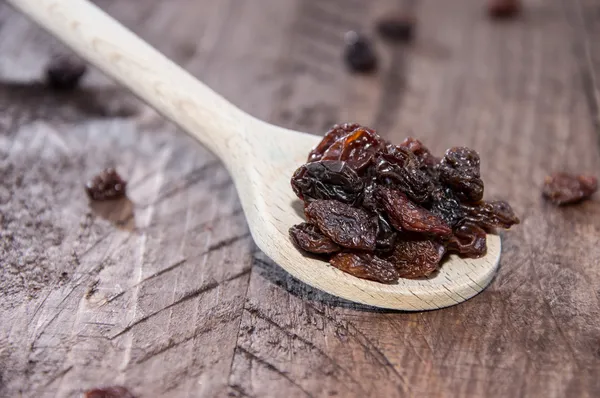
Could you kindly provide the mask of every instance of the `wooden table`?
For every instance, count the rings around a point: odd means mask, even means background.
[[[499,273],[488,290],[464,304],[432,312],[402,313],[360,307],[316,291],[289,276],[257,251],[252,241],[233,185],[221,163],[211,154],[94,70],[77,93],[57,95],[36,83],[50,55],[66,50],[4,4],[0,5],[0,260],[0,397],[73,397],[89,386],[124,384],[140,397],[600,397],[600,198],[571,208],[555,208],[542,201],[539,189],[545,175],[552,170],[600,173],[598,98],[600,59],[600,4],[591,0],[529,0],[519,20],[495,23],[486,18],[481,0],[422,1],[417,4],[418,36],[411,46],[395,46],[376,41],[381,60],[379,72],[371,76],[349,76],[340,60],[343,33],[353,28],[372,32],[375,20],[395,9],[397,1],[325,0],[157,0],[129,1],[103,0],[99,5],[248,113],[288,127],[322,134],[333,122],[353,120],[374,127],[393,141],[415,134],[437,153],[453,145],[473,146],[482,156],[487,198],[509,199],[523,222],[503,235],[503,254]],[[129,200],[91,208],[83,188],[84,180],[112,164],[129,180]]]

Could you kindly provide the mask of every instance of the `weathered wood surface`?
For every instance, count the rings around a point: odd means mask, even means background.
[[[0,396],[72,397],[91,385],[124,384],[141,397],[385,396],[590,397],[600,396],[600,246],[600,204],[597,199],[573,208],[556,209],[543,202],[537,192],[545,174],[554,169],[599,173],[598,116],[600,49],[594,39],[600,30],[598,1],[528,1],[522,19],[500,24],[486,20],[480,0],[422,1],[415,4],[420,26],[416,42],[408,48],[377,44],[383,60],[379,73],[371,77],[347,76],[338,59],[343,31],[354,28],[372,29],[372,22],[395,7],[395,1],[323,0],[124,1],[104,0],[98,4],[250,114],[285,126],[318,133],[337,121],[355,120],[380,129],[388,138],[400,139],[409,134],[419,136],[437,153],[452,145],[469,145],[481,152],[487,197],[509,199],[521,216],[522,224],[503,235],[503,255],[498,276],[486,292],[459,306],[425,313],[397,313],[359,307],[320,293],[291,278],[257,252],[249,236],[236,194],[225,169],[212,155],[94,71],[78,94],[55,96],[35,82],[49,56],[65,49],[4,5],[0,5],[0,333]],[[81,186],[85,180],[106,165],[115,165],[130,181],[130,199],[113,206],[90,208]]]

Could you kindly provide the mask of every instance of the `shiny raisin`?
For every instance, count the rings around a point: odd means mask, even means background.
[[[89,198],[95,201],[102,201],[118,199],[126,195],[126,190],[127,182],[123,180],[114,168],[107,168],[97,175],[94,178],[87,182],[85,188]]]
[[[380,251],[388,251],[393,249],[398,234],[392,227],[387,218],[381,212],[378,216],[378,231],[376,241],[376,249]]]
[[[447,187],[438,186],[433,192],[431,196],[432,198],[429,208],[431,213],[439,217],[452,227],[454,227],[460,223],[465,216],[465,213],[460,202],[452,190]]]
[[[355,171],[360,171],[369,165],[375,154],[384,145],[381,138],[377,133],[367,128],[358,128],[348,135],[339,139],[332,145],[331,145],[323,155],[322,160],[339,160],[346,161]]]
[[[597,191],[598,187],[598,182],[595,177],[587,175],[576,175],[564,173],[555,173],[545,178],[542,192],[544,197],[556,205],[565,205],[577,203],[587,199]]]
[[[290,228],[289,233],[292,240],[298,247],[308,252],[318,254],[334,253],[341,250],[341,248],[329,238],[322,233],[315,225],[307,223],[301,223]]]
[[[456,147],[448,149],[439,164],[439,177],[440,181],[451,188],[457,195],[459,199],[471,202],[476,202],[482,199],[484,191],[484,184],[480,177],[480,158],[476,151],[463,147]]]
[[[315,148],[310,151],[309,156],[307,161],[311,162],[320,160],[329,147],[335,143],[339,139],[348,135],[357,129],[361,127],[359,124],[353,123],[346,123],[340,125],[336,124],[326,133],[324,137],[321,141]]]
[[[368,250],[373,251],[376,247],[376,240],[378,229],[377,218],[371,216],[363,210],[351,206],[338,201],[330,200],[317,200],[312,202],[306,207],[305,212],[308,221],[318,226],[321,232],[337,244],[346,248],[355,249]]]
[[[399,274],[394,265],[370,253],[358,252],[341,252],[334,255],[330,260],[330,264],[335,267],[358,278],[366,279],[388,284],[398,282]]]
[[[407,137],[399,146],[404,147],[411,151],[419,161],[422,167],[428,168],[436,166],[440,159],[431,154],[428,148],[419,140],[415,138],[411,137]]]
[[[346,46],[344,52],[344,58],[350,71],[360,73],[366,73],[374,71],[377,67],[377,57],[373,46],[370,40],[365,36],[354,31],[350,31],[345,34]]]
[[[410,201],[404,193],[385,187],[379,186],[376,192],[376,196],[379,202],[384,209],[392,225],[399,231],[408,231],[421,233],[441,237],[448,237],[452,232],[451,228],[440,218],[434,215],[427,210]]]
[[[506,229],[511,227],[512,225],[521,223],[520,221],[509,204],[504,201],[482,201],[475,204],[463,204],[463,209],[466,214],[465,219],[472,222],[485,229],[492,229],[498,227],[504,228]]]
[[[328,160],[330,161],[318,161],[305,164],[296,170],[291,180],[292,187],[297,196],[306,202],[308,202],[319,199],[328,200],[337,200],[345,203],[354,204],[359,204],[362,198],[364,183],[355,172],[346,162]]]
[[[411,279],[426,277],[430,276],[437,268],[445,253],[444,245],[438,242],[430,240],[408,240],[398,239],[392,252],[383,258],[394,265],[399,273],[400,277]]]
[[[463,257],[472,258],[478,258],[485,255],[487,250],[486,239],[486,231],[475,224],[469,222],[465,222],[454,230],[452,236],[448,241],[446,245],[448,252],[459,254]]]

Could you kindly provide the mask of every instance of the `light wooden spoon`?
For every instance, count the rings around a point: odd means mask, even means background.
[[[288,236],[288,228],[304,220],[291,206],[297,200],[290,186],[290,178],[294,170],[305,162],[309,150],[319,142],[320,137],[271,125],[244,113],[165,57],[88,1],[84,0],[6,0],[58,38],[91,63],[132,91],[167,118],[174,122],[217,155],[225,164],[235,183],[252,236],[258,247],[275,262],[296,278],[325,292],[356,302],[379,307],[414,311],[440,308],[463,302],[483,290],[490,282],[498,265],[500,254],[500,237],[488,234],[488,254],[483,258],[475,260],[450,257],[435,276],[426,280],[412,280],[402,279],[396,285],[386,285],[356,278],[317,260],[303,256],[293,245]]]

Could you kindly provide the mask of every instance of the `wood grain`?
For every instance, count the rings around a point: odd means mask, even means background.
[[[500,24],[488,22],[478,0],[419,1],[417,41],[410,47],[377,46],[384,62],[376,77],[352,77],[341,71],[335,38],[356,24],[370,30],[371,22],[395,4],[390,1],[294,0],[232,1],[149,1],[139,4],[101,0],[100,5],[244,110],[290,127],[318,132],[333,121],[354,119],[381,129],[391,139],[414,133],[437,152],[456,144],[472,146],[481,153],[487,198],[507,198],[521,215],[522,224],[504,235],[501,269],[488,290],[462,305],[439,311],[412,314],[380,311],[354,305],[313,290],[282,272],[254,249],[229,176],[215,158],[94,71],[83,88],[98,98],[91,112],[80,108],[81,97],[58,98],[32,86],[49,54],[64,49],[5,6],[0,6],[0,211],[2,267],[0,305],[0,396],[76,396],[83,388],[108,383],[124,384],[141,397],[166,396],[381,396],[594,397],[600,395],[599,270],[600,205],[597,198],[578,207],[555,209],[542,201],[537,191],[544,175],[552,169],[597,173],[600,168],[596,101],[599,52],[593,41],[599,20],[594,1],[528,1],[522,19]],[[107,214],[90,210],[80,187],[84,180],[107,164],[113,164],[131,181],[130,202]],[[129,117],[116,117],[113,112],[131,99],[137,110]]]

